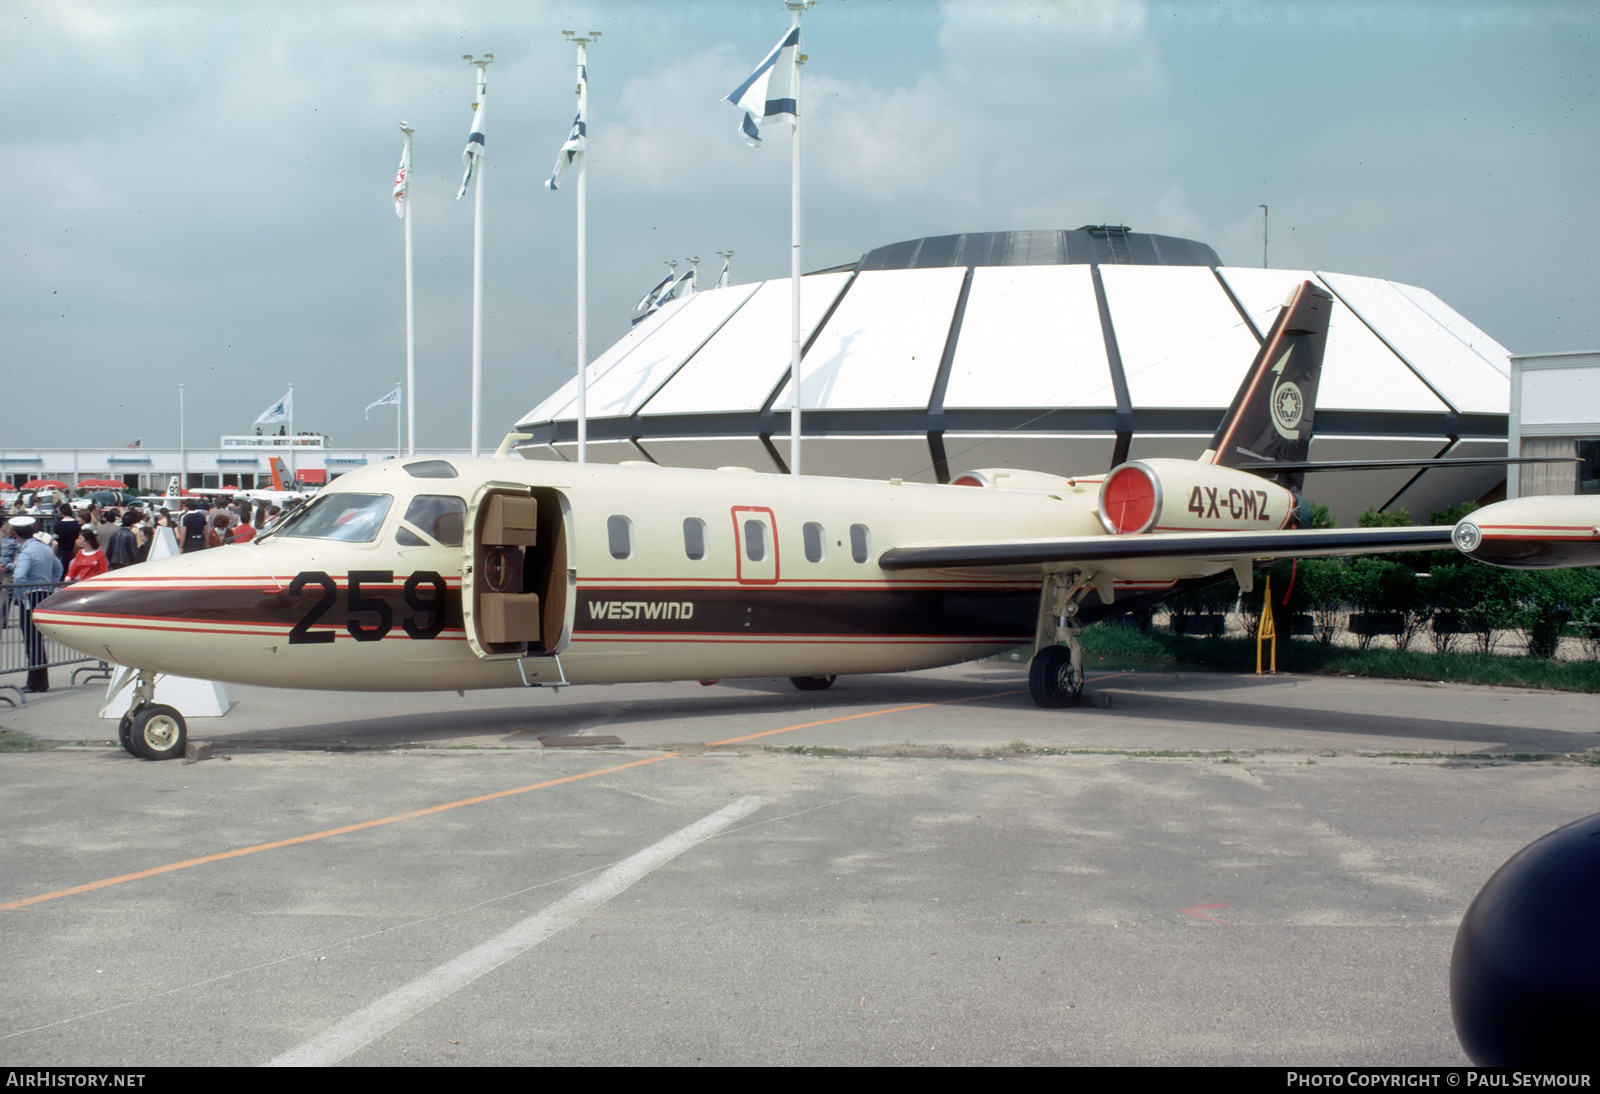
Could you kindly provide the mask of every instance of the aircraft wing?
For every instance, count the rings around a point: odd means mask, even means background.
[[[1202,563],[1231,563],[1243,559],[1267,559],[1421,551],[1451,547],[1452,526],[1268,531],[1264,532],[1198,532],[1087,536],[1050,539],[984,540],[963,541],[943,540],[904,544],[886,550],[878,561],[883,569],[895,571],[936,568],[1038,567],[1061,569],[1081,562],[1113,567],[1118,563],[1184,558]]]

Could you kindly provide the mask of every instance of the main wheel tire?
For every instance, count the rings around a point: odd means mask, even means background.
[[[133,746],[131,728],[134,714],[130,711],[119,720],[118,729],[118,741],[125,752],[132,756],[139,757]]]
[[[836,680],[836,675],[828,675],[824,676],[812,676],[790,677],[792,685],[801,691],[818,691],[825,690],[832,686]]]
[[[1031,662],[1029,676],[1029,688],[1033,699],[1038,706],[1051,709],[1070,706],[1079,700],[1083,686],[1083,674],[1073,668],[1070,650],[1065,646],[1053,645],[1039,650]]]
[[[185,755],[187,730],[185,720],[177,710],[169,706],[151,705],[133,715],[129,732],[134,755],[152,761],[179,758]]]

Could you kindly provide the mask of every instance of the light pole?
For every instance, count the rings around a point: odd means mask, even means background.
[[[576,62],[577,124],[581,124],[584,144],[584,162],[579,164],[576,201],[576,305],[577,311],[576,344],[579,406],[577,447],[579,463],[587,463],[587,302],[586,216],[587,138],[588,128],[586,46],[601,36],[598,30],[581,36],[570,30],[562,30],[563,36],[577,47]]]
[[[471,426],[470,453],[473,458],[479,457],[482,371],[483,258],[483,202],[486,168],[481,139],[474,198],[473,317],[472,329]],[[486,66],[494,61],[494,54],[486,54],[481,59],[465,54],[462,58],[476,69],[475,125],[481,127],[474,131],[481,138],[486,116]]]
[[[404,258],[406,322],[406,378],[403,398],[406,405],[406,417],[408,442],[407,455],[414,454],[415,404],[415,330],[414,317],[412,204],[409,193],[412,138],[415,130],[402,120],[399,126],[404,135],[405,149],[403,160],[407,177],[403,180]]]

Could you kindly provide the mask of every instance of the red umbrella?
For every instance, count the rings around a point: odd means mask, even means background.
[[[0,482],[0,493],[12,493],[17,492],[18,488],[14,485],[8,482]]]
[[[99,489],[128,489],[127,485],[123,480],[103,479],[92,479],[82,481],[78,484],[80,488]]]
[[[51,479],[35,479],[24,482],[21,489],[42,489],[46,488],[55,489],[67,489],[67,484],[59,480]]]

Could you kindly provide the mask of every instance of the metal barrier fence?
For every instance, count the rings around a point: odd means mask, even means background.
[[[0,700],[15,705],[23,700],[23,690],[27,674],[38,668],[57,668],[76,665],[89,667],[74,670],[69,681],[76,684],[79,673],[87,671],[93,673],[104,667],[103,663],[23,625],[25,616],[33,604],[64,587],[65,582],[20,587],[9,584],[0,586]]]

